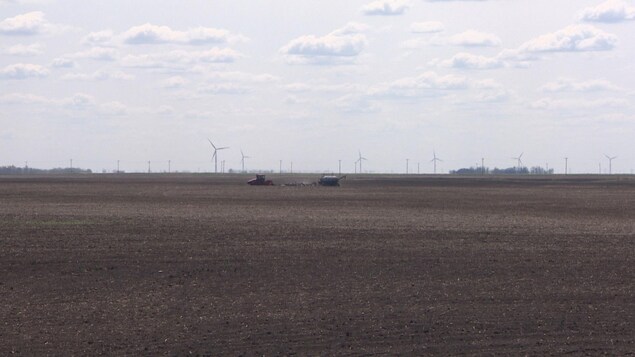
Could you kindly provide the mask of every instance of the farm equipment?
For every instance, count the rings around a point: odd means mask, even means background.
[[[270,180],[266,180],[265,175],[259,174],[257,174],[255,178],[248,181],[247,184],[251,185],[262,186],[273,186],[273,182]]]
[[[346,176],[342,176],[340,177],[332,175],[324,175],[318,180],[318,184],[322,186],[340,186],[340,182],[339,181],[346,178]]]

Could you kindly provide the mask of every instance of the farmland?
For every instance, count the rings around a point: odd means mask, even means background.
[[[452,354],[626,354],[635,350],[635,179],[631,176],[459,177],[447,176],[351,175],[339,187],[248,187],[245,175],[121,175],[29,176],[0,176],[0,354],[42,355],[47,354],[215,355]],[[314,177],[273,177],[275,183],[318,179]]]

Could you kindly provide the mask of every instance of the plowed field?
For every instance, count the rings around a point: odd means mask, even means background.
[[[338,188],[316,187],[251,187],[244,184],[249,176],[177,175],[122,175],[0,177],[0,355],[186,355],[419,355],[626,354],[635,352],[635,179],[623,176],[595,177],[464,178],[443,176],[351,176]],[[275,183],[297,181],[303,178],[271,176]]]

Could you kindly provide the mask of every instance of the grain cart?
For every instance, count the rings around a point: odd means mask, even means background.
[[[340,186],[340,182],[339,181],[346,178],[346,176],[342,176],[340,177],[332,175],[324,175],[318,180],[318,184],[322,186]]]

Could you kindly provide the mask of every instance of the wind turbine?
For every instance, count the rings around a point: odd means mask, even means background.
[[[436,156],[436,153],[433,149],[433,159],[430,161],[433,162],[434,168],[434,174],[438,173],[437,172],[437,161],[443,162],[443,160],[442,160]]]
[[[359,158],[357,162],[359,162],[359,172],[361,175],[362,171],[362,162],[363,160],[367,160],[366,158],[362,156],[361,151],[360,149],[359,154]]]
[[[242,159],[241,157],[241,159],[242,171],[245,172],[245,166],[244,168],[245,159],[250,158],[251,158],[251,157],[244,155],[243,151],[241,150],[243,149],[240,150],[241,154]]]
[[[618,156],[611,157],[605,154],[605,156],[609,161],[609,175],[612,174],[612,160],[616,159],[617,157]]]
[[[215,173],[217,173],[217,165],[218,151],[227,149],[230,147],[219,147],[217,148],[209,138],[208,140],[209,142],[213,148],[214,152],[212,157],[214,161],[215,167]]]
[[[523,164],[521,159],[524,153],[524,152],[517,157],[512,157],[512,159],[517,160],[517,173],[521,169]]]

